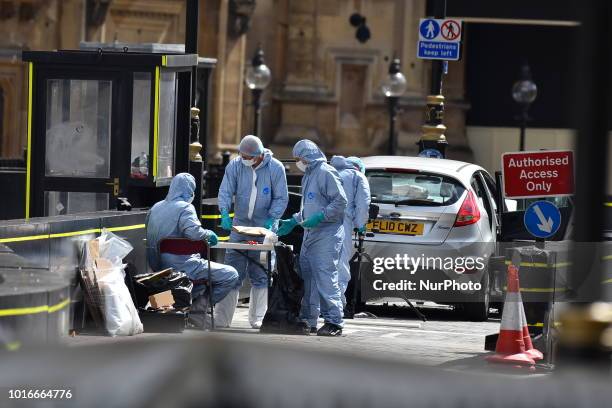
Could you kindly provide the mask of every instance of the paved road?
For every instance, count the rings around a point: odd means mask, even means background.
[[[286,344],[306,349],[327,350],[399,361],[405,361],[434,366],[441,366],[451,369],[477,369],[485,368],[484,358],[484,340],[486,335],[496,333],[499,328],[499,319],[494,318],[486,322],[464,322],[453,310],[428,307],[421,309],[428,318],[428,322],[420,322],[407,307],[368,307],[378,318],[374,319],[367,318],[347,320],[343,338],[328,338],[313,336],[297,336],[262,334],[249,327],[247,318],[248,308],[240,305],[237,310],[232,328],[211,333],[189,330],[180,335],[156,334],[146,334],[128,338],[112,338],[101,336],[78,336],[66,339],[69,345],[100,344],[110,342],[133,341],[141,341],[146,339],[182,336],[219,336],[248,341],[282,345]]]
[[[370,307],[369,310],[375,313],[378,318],[374,319],[367,318],[346,320],[343,338],[328,338],[313,336],[291,336],[260,334],[255,335],[252,340],[257,342],[299,344],[305,348],[326,349],[361,355],[370,355],[384,359],[408,361],[428,365],[462,366],[466,364],[479,366],[484,352],[484,336],[497,332],[499,328],[499,319],[491,319],[487,322],[467,322],[459,320],[454,311],[429,308],[421,309],[429,319],[426,323],[418,320],[408,308],[402,307],[386,309],[379,307]],[[223,336],[245,336],[252,332],[246,321],[246,308],[239,308],[236,317],[236,328],[222,333]]]

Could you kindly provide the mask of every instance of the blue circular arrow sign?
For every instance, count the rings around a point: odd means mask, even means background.
[[[525,212],[524,217],[524,224],[528,232],[536,238],[548,238],[554,235],[558,230],[561,224],[561,215],[559,210],[553,203],[546,201],[536,201],[530,205]]]

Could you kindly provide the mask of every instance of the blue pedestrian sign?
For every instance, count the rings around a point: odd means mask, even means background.
[[[426,19],[421,21],[420,28],[420,33],[422,37],[428,40],[432,40],[438,36],[440,32],[440,27],[436,19]]]
[[[420,20],[419,31],[419,39],[417,49],[418,50],[417,57],[421,59],[454,60],[459,60],[461,47],[462,25],[461,20],[451,19],[437,19],[428,18]]]
[[[553,236],[558,230],[561,224],[561,215],[559,210],[553,203],[546,201],[538,201],[529,205],[524,215],[524,224],[528,232],[535,237],[545,239]]]

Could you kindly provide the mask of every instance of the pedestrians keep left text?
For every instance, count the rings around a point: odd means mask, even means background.
[[[461,47],[462,25],[461,20],[451,19],[434,19],[429,18],[420,20],[419,31],[419,39],[417,49],[417,57],[421,59],[454,60],[459,60],[461,56]]]

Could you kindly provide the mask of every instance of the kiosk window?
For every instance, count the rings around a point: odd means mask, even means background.
[[[46,123],[46,176],[52,176],[106,178],[110,175],[112,81],[106,80],[48,79],[47,84]]]
[[[157,178],[171,178],[174,174],[174,151],[176,111],[177,87],[176,72],[161,71],[160,92],[160,102],[159,123],[158,158],[158,171]]]
[[[109,209],[109,193],[81,192],[72,192],[50,191],[46,191],[44,196],[45,204],[45,216],[50,216],[100,211]]]
[[[131,178],[144,179],[149,175],[149,148],[151,116],[151,73],[147,72],[134,72],[133,89],[132,120],[131,166]]]

